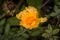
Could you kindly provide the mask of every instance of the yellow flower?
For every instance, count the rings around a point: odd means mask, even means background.
[[[33,28],[37,28],[39,24],[39,23],[44,22],[48,19],[44,18],[40,18],[38,17],[38,13],[37,9],[31,6],[27,7],[26,6],[25,10],[22,11],[18,14],[16,16],[20,21],[20,25],[21,25],[27,29],[32,30]],[[42,19],[42,20],[41,21],[41,19]],[[45,21],[45,19],[46,19],[46,20]]]

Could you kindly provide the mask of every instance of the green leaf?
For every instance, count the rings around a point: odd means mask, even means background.
[[[20,10],[20,11],[24,9],[25,9],[25,5],[23,5],[21,9]]]
[[[30,36],[26,33],[22,33],[24,34],[22,35],[24,38],[28,38]]]
[[[5,18],[1,20],[0,21],[0,33],[4,32],[3,31],[3,27],[5,23]]]
[[[55,5],[54,7],[54,11],[56,12],[53,12],[49,15],[53,17],[58,15],[60,11],[60,8],[59,10],[58,6]]]
[[[48,25],[48,29],[51,33],[52,31],[53,30],[51,25],[50,24]]]
[[[54,11],[57,12],[59,11],[58,6],[55,5],[54,7]]]
[[[50,30],[46,30],[46,32],[50,34],[51,33]]]
[[[59,37],[57,36],[53,36],[54,40],[58,40]]]
[[[55,40],[53,38],[49,38],[49,40]]]
[[[53,12],[49,15],[53,17],[57,15],[57,13],[55,12]]]
[[[4,32],[3,31],[3,27],[1,25],[0,27],[0,33]]]
[[[20,30],[21,31],[25,30],[24,29],[21,25]]]
[[[49,37],[49,34],[48,33],[44,33],[43,32],[42,37],[47,38]]]
[[[12,17],[8,19],[7,18],[7,22],[11,25],[14,26],[19,25],[19,21],[16,17]]]
[[[55,0],[55,4],[58,4],[56,3],[60,2],[60,0]]]
[[[10,29],[10,25],[8,24],[6,24],[5,30],[5,34],[9,34],[8,33]]]
[[[21,40],[27,40],[27,39],[21,36],[20,39]]]
[[[5,19],[2,19],[0,22],[0,26],[1,26],[5,23]]]
[[[40,30],[38,30],[33,32],[30,34],[33,36],[38,36],[40,34]]]
[[[35,6],[38,7],[36,6],[41,6],[43,0],[27,0],[29,5]]]
[[[60,25],[59,23],[59,27],[60,29]]]
[[[54,29],[53,31],[53,35],[56,35],[59,31],[59,29]]]

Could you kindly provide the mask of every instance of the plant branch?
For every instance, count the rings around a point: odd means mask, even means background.
[[[41,8],[45,6],[50,0],[48,0],[44,3],[43,4],[41,7]]]
[[[1,19],[6,16],[5,12],[4,14],[0,16],[0,20]]]

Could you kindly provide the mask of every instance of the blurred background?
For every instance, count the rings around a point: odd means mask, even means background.
[[[0,40],[60,40],[60,0],[0,0]],[[28,30],[18,25],[19,24],[19,20],[15,17],[16,15],[17,14],[26,7],[29,7],[27,6],[32,6],[36,7],[39,13],[40,17],[47,17],[48,18],[47,22],[43,23],[40,24],[38,28],[32,30]]]

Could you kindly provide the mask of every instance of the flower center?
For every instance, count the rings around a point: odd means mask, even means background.
[[[29,17],[26,19],[26,23],[29,25],[33,24],[32,23],[35,19],[33,17]]]

